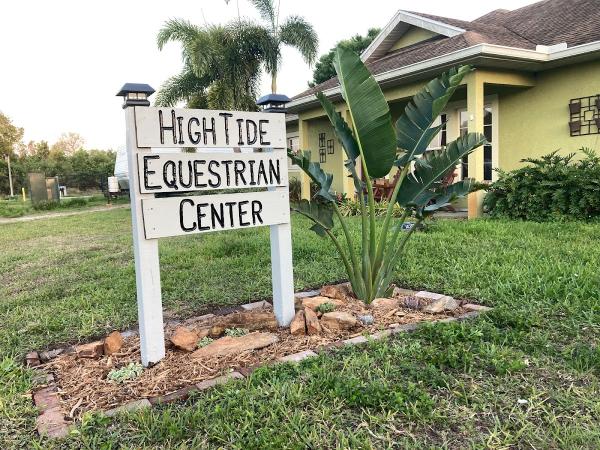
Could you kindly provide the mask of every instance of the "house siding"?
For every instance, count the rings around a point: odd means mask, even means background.
[[[569,130],[569,100],[575,98],[600,94],[600,60],[536,73],[536,86],[527,89],[499,95],[499,167],[504,170],[512,170],[524,165],[519,161],[524,158],[541,156],[558,149],[564,154],[576,151],[582,147],[589,147],[600,155],[600,134],[571,137]]]

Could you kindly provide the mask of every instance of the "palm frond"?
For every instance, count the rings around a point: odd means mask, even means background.
[[[395,164],[402,167],[411,162],[415,156],[421,155],[443,126],[431,127],[434,123],[466,74],[473,69],[469,66],[462,66],[457,69],[453,68],[431,81],[419,92],[415,95],[410,103],[406,106],[404,114],[396,121],[396,128],[397,146],[402,152]]]
[[[158,91],[155,101],[156,106],[173,106],[182,101],[188,102],[193,98],[204,92],[204,91],[210,83],[210,80],[206,78],[200,78],[196,76],[189,66],[186,66],[180,74],[171,77],[164,82]]]
[[[272,0],[249,0],[259,12],[262,18],[270,23],[273,31],[275,29],[276,19],[276,14],[275,7]]]
[[[426,164],[422,164],[416,165],[414,171],[407,176],[402,184],[396,200],[401,206],[406,207],[415,206],[419,207],[426,203],[425,198],[430,192],[434,191],[438,188],[440,180],[464,157],[486,142],[484,135],[477,133],[469,133],[450,143],[445,150],[431,156],[425,156],[427,159]]]
[[[159,50],[162,50],[167,43],[177,41],[182,43],[184,47],[192,43],[196,38],[200,30],[200,28],[188,21],[183,19],[171,19],[166,22],[160,30],[157,36],[157,43]]]
[[[280,27],[279,35],[281,42],[297,49],[308,64],[312,65],[316,59],[318,47],[318,36],[313,26],[302,17],[298,16],[289,16]]]

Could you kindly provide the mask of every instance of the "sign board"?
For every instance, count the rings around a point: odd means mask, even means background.
[[[242,112],[167,108],[137,107],[136,111],[137,143],[139,147],[200,147],[204,148],[243,147],[268,148],[286,148],[285,114],[270,114],[258,112]]]
[[[126,110],[128,167],[130,176],[130,190],[142,363],[146,366],[159,361],[165,354],[158,249],[158,238],[262,226],[270,226],[273,297],[274,312],[280,326],[288,326],[295,314],[294,302],[291,236],[284,114],[128,106]],[[195,147],[201,150],[194,153],[177,153],[153,152],[152,148],[159,148]],[[251,147],[262,151],[249,153],[234,151],[235,147]],[[204,151],[203,148],[229,148],[229,152]],[[247,192],[226,193],[233,189]],[[218,189],[218,193],[201,193]]]
[[[151,199],[142,201],[145,236],[149,239],[207,232],[290,223],[289,194],[285,192],[263,192],[177,197]]]
[[[280,151],[265,153],[164,153],[138,154],[138,159],[140,191],[143,193],[180,192],[222,189],[252,189],[266,187],[288,186],[286,153]]]

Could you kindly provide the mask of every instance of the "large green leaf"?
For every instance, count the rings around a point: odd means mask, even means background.
[[[468,178],[457,182],[447,187],[439,189],[435,192],[430,200],[434,200],[436,202],[428,205],[424,205],[424,213],[431,213],[441,208],[449,205],[455,199],[466,195],[473,190],[474,183],[474,179]]]
[[[337,201],[334,195],[330,190],[333,179],[333,175],[323,171],[319,163],[311,161],[311,155],[310,151],[305,151],[301,154],[297,155],[289,149],[287,153],[292,162],[297,165],[318,185],[320,189],[317,193],[317,195],[328,201]]]
[[[335,132],[345,151],[348,159],[350,159],[353,163],[360,154],[359,146],[349,126],[341,116],[339,112],[336,111],[334,106],[331,102],[322,92],[318,92],[316,96],[329,118],[334,128]]]
[[[349,49],[337,48],[334,60],[334,65],[340,81],[342,95],[350,110],[353,121],[355,136],[360,148],[369,175],[374,178],[382,177],[388,174],[394,162],[396,153],[396,142],[388,105],[379,86],[358,55]]]
[[[465,75],[471,70],[471,66],[462,66],[457,69],[453,68],[428,83],[420,92],[416,94],[406,108],[404,113],[396,123],[396,130],[397,146],[401,151],[400,158],[396,161],[396,165],[403,166],[410,162],[416,156],[424,153],[432,140],[440,130],[442,125],[433,127],[434,122],[443,110]]]
[[[304,199],[298,202],[291,202],[290,205],[291,210],[299,213],[311,219],[314,223],[311,229],[320,236],[326,236],[326,231],[332,229],[334,225],[333,216],[333,208],[328,204],[313,202]]]
[[[396,200],[402,206],[421,206],[430,191],[434,191],[438,188],[439,181],[464,157],[486,142],[484,135],[477,133],[469,133],[464,136],[450,143],[446,149],[437,153],[425,154],[426,164],[416,165],[414,171],[405,178],[401,186]]]

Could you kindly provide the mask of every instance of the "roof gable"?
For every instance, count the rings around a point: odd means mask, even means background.
[[[459,27],[441,22],[437,20],[425,17],[406,11],[400,10],[395,15],[361,56],[364,61],[369,62],[380,58],[387,54],[401,38],[413,27],[420,28],[443,36],[450,37],[456,36],[466,31]]]

